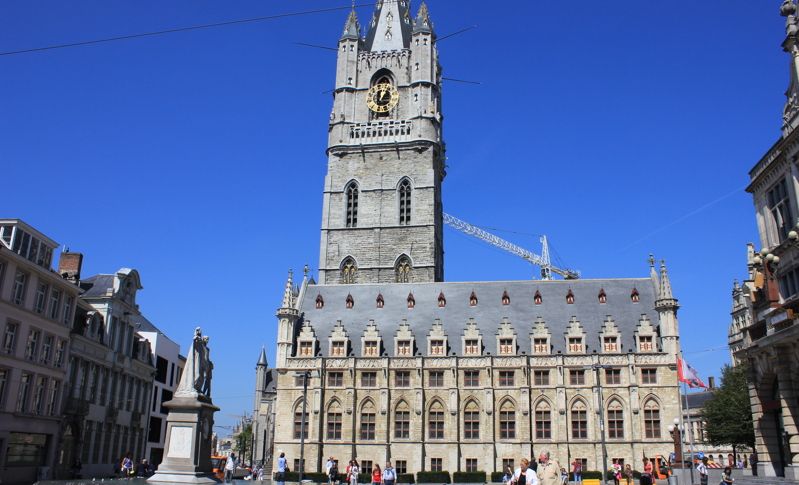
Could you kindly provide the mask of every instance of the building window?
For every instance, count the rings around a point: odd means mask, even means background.
[[[15,277],[12,294],[12,300],[14,304],[22,306],[24,303],[26,290],[27,280],[27,274],[23,272],[18,270],[15,275]]]
[[[598,295],[598,299],[600,304],[606,304],[607,302],[607,296],[603,288],[601,288],[599,293]]]
[[[512,471],[515,469],[516,461],[516,459],[512,458],[503,458],[502,461],[502,470],[504,471],[508,469]]]
[[[361,372],[361,387],[376,387],[377,383],[377,372]]]
[[[64,324],[70,326],[72,323],[72,312],[74,304],[74,296],[69,296],[64,299],[63,307],[63,311],[61,316]]]
[[[346,206],[346,227],[351,228],[357,227],[358,217],[358,206],[359,190],[356,182],[352,182],[345,188]]]
[[[477,306],[478,302],[478,299],[476,294],[473,290],[470,295],[469,301],[469,305],[472,306]]]
[[[303,417],[303,413],[300,409],[300,411],[295,411],[294,416],[294,426],[293,433],[294,439],[302,439],[303,437],[307,440],[309,433],[308,412]],[[303,420],[304,422],[304,429],[303,426]]]
[[[395,411],[394,432],[396,439],[410,439],[410,412],[406,408],[408,406],[402,406],[402,410],[399,409]]]
[[[39,283],[36,287],[36,294],[34,302],[34,311],[39,314],[44,313],[46,305],[46,301],[48,290],[48,285],[43,283]]]
[[[480,351],[479,340],[477,339],[468,339],[464,340],[465,346],[464,351],[465,355],[479,355]]]
[[[371,460],[362,460],[360,465],[360,469],[361,469],[360,473],[363,474],[371,473],[372,467],[373,469],[373,463],[375,463]]]
[[[585,385],[585,370],[570,370],[569,373],[570,381],[570,385]]]
[[[376,422],[375,418],[375,414],[371,409],[367,411],[362,411],[360,418],[360,440],[375,440],[375,426]]]
[[[439,339],[430,341],[430,354],[436,356],[441,356],[445,355],[445,350],[444,341]]]
[[[315,301],[315,308],[318,309],[322,309],[324,306],[324,300],[321,294],[318,294]]]
[[[345,352],[346,342],[340,340],[338,341],[333,341],[331,344],[331,356],[344,356]]]
[[[401,256],[398,260],[395,266],[395,281],[398,283],[409,283],[411,280],[412,265],[410,259],[406,256]]]
[[[548,354],[549,350],[548,339],[546,338],[533,338],[534,346],[533,350],[535,354]]]
[[[21,413],[26,412],[27,408],[27,402],[29,397],[31,381],[31,374],[23,372],[20,377],[20,383],[18,393],[18,397],[16,407],[16,412]]]
[[[784,177],[767,192],[767,198],[768,208],[772,216],[779,239],[781,243],[787,236],[793,225],[793,219],[791,213],[786,179]]]
[[[506,290],[504,290],[502,295],[501,300],[502,305],[506,306],[510,304],[510,299],[509,295]]]
[[[444,387],[444,371],[429,371],[428,376],[428,387]]]
[[[45,393],[47,385],[47,379],[42,376],[38,376],[35,380],[34,392],[33,393],[32,412],[38,415],[42,415],[44,410],[45,398]]]
[[[410,356],[412,352],[411,351],[411,340],[397,340],[397,356]]]
[[[511,338],[503,338],[499,340],[499,351],[500,355],[514,355],[515,351],[514,340]]]
[[[299,342],[299,355],[304,356],[312,356],[313,352],[313,342],[311,341],[303,341]]]
[[[54,379],[50,381],[49,400],[47,408],[47,414],[51,416],[55,416],[59,414],[57,405],[59,400],[60,388],[60,381],[54,380]]]
[[[415,306],[415,299],[411,291],[408,296],[406,302],[407,300],[407,306],[409,309],[413,309]]]
[[[608,438],[613,439],[624,439],[624,413],[621,404],[617,401],[613,401],[608,405],[607,414],[607,420]]]
[[[621,385],[621,369],[605,369],[605,385]]]
[[[534,296],[534,301],[535,305],[541,305],[542,303],[542,296],[538,290],[536,290],[536,292]]]
[[[357,268],[357,264],[353,258],[349,257],[342,262],[341,269],[341,284],[354,284],[356,281]]]
[[[396,460],[395,465],[395,470],[397,474],[398,475],[402,475],[407,474],[407,461],[405,460]]]
[[[500,426],[500,439],[516,439],[516,414],[513,405],[507,400],[500,408],[499,418]]]
[[[657,368],[642,368],[641,371],[642,380],[642,384],[657,384]]]
[[[465,461],[466,472],[477,472],[478,464],[478,460],[475,458],[466,458]]]
[[[567,293],[566,300],[567,304],[573,304],[575,300],[575,297],[571,289],[569,289]]]
[[[373,340],[369,340],[364,342],[364,356],[371,357],[375,357],[379,355],[378,348],[378,341]]]
[[[639,336],[639,351],[644,352],[651,352],[654,350],[653,341],[653,336]]]
[[[327,385],[330,387],[339,387],[343,386],[343,372],[336,371],[334,372],[328,372],[327,377]]]
[[[395,371],[395,387],[410,387],[410,371]]]
[[[60,309],[61,291],[57,289],[53,288],[50,293],[49,310],[48,317],[56,321],[58,318],[58,314]]]
[[[568,351],[571,353],[584,353],[583,341],[582,337],[569,337],[568,342]]]
[[[550,370],[534,370],[534,384],[537,386],[548,386],[550,383]]]
[[[304,466],[305,464],[305,460],[303,457],[302,461],[299,459],[295,458],[293,461],[293,471],[298,471],[303,470],[301,471],[305,472]]]
[[[334,440],[342,440],[342,412],[328,412],[327,419],[327,439]]]
[[[640,300],[640,295],[637,289],[638,288],[633,288],[632,292],[631,293],[631,301],[634,303],[638,303]]]
[[[551,409],[548,403],[543,400],[536,405],[535,412],[535,427],[536,439],[542,439],[549,440],[552,436],[551,413]]]
[[[409,180],[405,179],[401,181],[398,188],[399,202],[399,225],[409,225],[411,222],[411,211],[412,201],[411,197],[412,193],[411,185]]]
[[[499,387],[513,387],[515,384],[515,372],[511,370],[507,370],[503,371],[499,371]]]
[[[587,418],[587,409],[583,401],[578,400],[572,405],[571,412],[571,416],[572,438],[577,439],[587,439],[588,435],[588,431],[587,427],[588,423]]]
[[[439,308],[443,308],[446,307],[446,299],[444,294],[442,293],[444,292],[440,292],[440,293],[437,300],[438,302],[438,306]]]
[[[380,309],[384,308],[384,304],[385,304],[383,295],[381,294],[383,293],[378,293],[378,295],[376,299],[376,308]]]
[[[645,438],[661,438],[661,427],[659,407],[657,403],[653,400],[648,400],[644,407],[644,412]]]
[[[51,335],[46,335],[43,341],[42,348],[40,356],[40,362],[46,365],[50,362],[52,355],[53,351],[54,337]]]
[[[465,408],[464,413],[464,439],[479,439],[480,435],[480,430],[479,409],[474,401],[470,401]]]
[[[428,413],[428,439],[444,439],[444,409],[440,402],[436,401],[431,407]]]
[[[16,341],[19,328],[19,324],[9,321],[6,325],[4,336],[3,345],[3,351],[6,353],[13,354],[15,350],[16,345]]]
[[[435,472],[439,472],[443,471],[443,459],[441,458],[431,458],[431,471]]]
[[[62,368],[63,364],[67,341],[59,339],[57,342],[55,352],[53,365],[58,368]]]
[[[480,386],[479,379],[480,372],[476,370],[469,370],[464,372],[464,387],[476,387]]]
[[[28,338],[26,348],[25,356],[28,360],[35,361],[37,357],[39,348],[39,342],[41,337],[41,333],[39,330],[31,329]]]
[[[8,370],[4,369],[0,369],[0,408],[3,404],[5,402],[6,392],[8,381]]]
[[[304,377],[300,375],[295,375],[294,378],[294,385],[297,387],[303,387],[304,385]]]
[[[614,336],[609,336],[607,337],[603,337],[603,352],[618,352],[618,338]]]

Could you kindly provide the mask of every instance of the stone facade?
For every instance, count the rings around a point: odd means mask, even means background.
[[[783,114],[782,135],[750,171],[750,184],[747,190],[753,197],[761,249],[757,252],[752,244],[747,249],[747,279],[742,286],[734,289],[733,321],[730,331],[730,346],[735,364],[746,363],[750,369],[750,394],[754,423],[758,474],[765,476],[782,475],[799,480],[799,404],[799,320],[796,316],[799,306],[799,231],[796,226],[799,213],[799,130],[795,130],[799,122],[799,24],[795,0],[784,0],[780,10],[787,19],[783,49],[790,55],[790,78]]]
[[[341,460],[359,459],[364,467],[392,459],[399,472],[501,470],[504,465],[549,449],[562,464],[581,458],[588,469],[604,469],[613,457],[640,468],[642,456],[668,455],[674,449],[666,426],[681,415],[675,358],[679,351],[678,307],[664,263],[658,273],[652,259],[649,278],[552,281],[443,282],[443,257],[441,185],[445,175],[439,64],[432,22],[424,3],[412,22],[408,1],[378,2],[367,34],[363,39],[353,10],[340,39],[334,105],[329,126],[328,171],[325,181],[318,285],[307,273],[298,287],[289,275],[278,317],[273,458],[285,452],[291,469],[297,470],[303,453],[306,471],[320,471],[329,455]],[[603,464],[601,422],[605,422],[607,463]],[[311,374],[305,396],[302,375]],[[303,415],[308,424],[302,437]]]
[[[261,463],[265,470],[265,475],[269,476],[273,465],[272,460],[273,452],[274,429],[276,414],[276,381],[277,375],[274,369],[269,368],[265,350],[263,347],[256,368],[256,376],[255,395],[253,413],[253,432],[254,440],[253,463]]]

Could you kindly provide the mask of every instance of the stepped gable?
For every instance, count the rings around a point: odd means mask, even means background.
[[[393,336],[400,323],[406,319],[417,342],[417,352],[424,354],[424,343],[434,322],[439,319],[448,338],[451,353],[463,355],[461,337],[470,319],[474,319],[483,338],[484,354],[498,355],[496,339],[503,318],[510,322],[517,334],[518,355],[531,353],[531,335],[534,322],[541,318],[551,333],[552,353],[566,352],[565,332],[572,317],[576,317],[587,334],[587,353],[601,352],[600,333],[609,315],[620,331],[621,354],[636,349],[635,334],[641,315],[646,314],[651,322],[659,322],[658,315],[654,309],[657,296],[649,278],[619,279],[552,281],[442,282],[411,284],[391,284],[315,285],[310,293],[322,295],[328,304],[317,310],[313,298],[303,299],[300,310],[303,319],[310,322],[320,341],[322,356],[330,353],[328,337],[339,320],[350,336],[353,355],[362,356],[361,337],[370,320],[374,320],[384,338],[385,354],[395,356]],[[372,301],[381,293],[385,303],[383,309],[371,304],[348,309],[344,303],[347,295],[352,295],[355,301]],[[473,291],[480,297],[478,304],[470,307],[469,299]],[[638,303],[633,302],[630,295],[633,288],[638,288],[640,299]],[[597,296],[601,288],[607,295],[606,303],[600,303]],[[409,291],[414,295],[415,305],[409,309],[407,301]],[[574,304],[568,304],[566,299],[569,289],[574,294]],[[502,305],[502,296],[505,290],[510,298],[509,304]],[[439,305],[439,294],[446,294],[446,306]],[[533,298],[538,291],[543,303],[536,305]]]

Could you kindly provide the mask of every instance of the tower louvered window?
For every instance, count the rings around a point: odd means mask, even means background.
[[[407,256],[403,256],[398,259],[395,268],[395,279],[397,283],[409,283],[411,278],[412,266],[411,262]]]
[[[355,282],[357,270],[357,264],[353,258],[349,257],[342,262],[341,269],[341,283],[346,284],[354,284]]]
[[[410,182],[406,179],[400,183],[398,190],[399,192],[399,225],[409,225],[411,222],[411,206],[412,202],[411,195],[412,190]]]
[[[358,217],[358,207],[359,191],[356,183],[352,181],[345,190],[346,204],[346,227],[352,228],[357,227]]]

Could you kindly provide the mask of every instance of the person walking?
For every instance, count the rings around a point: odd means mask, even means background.
[[[528,459],[522,458],[519,463],[519,467],[515,471],[510,485],[538,485],[539,480],[535,470],[529,467],[530,464]]]
[[[561,470],[561,485],[568,485],[569,479],[569,477],[568,473],[566,469],[562,467]]]
[[[379,465],[380,464],[375,463],[373,467],[371,479],[371,484],[374,485],[380,485],[382,480],[382,471]]]
[[[535,472],[539,481],[540,481],[541,485],[560,485],[561,481],[560,470],[560,466],[556,461],[551,459],[549,451],[544,451],[539,454],[538,464],[539,463],[537,470]]]
[[[626,483],[626,485],[634,485],[634,473],[632,469],[630,464],[626,464],[624,470],[624,476]]]
[[[728,466],[723,470],[721,484],[719,485],[732,485],[734,481],[732,477],[732,468]]]
[[[127,452],[123,458],[120,467],[121,477],[129,479],[135,474],[134,468],[133,461],[131,457],[131,452]]]
[[[347,472],[348,481],[350,485],[358,485],[358,479],[360,472],[360,468],[356,460],[351,460]]]
[[[285,457],[285,453],[281,452],[277,461],[277,470],[276,479],[277,485],[285,485],[285,477],[287,470],[287,460]]]
[[[653,481],[652,476],[653,469],[653,465],[649,459],[645,457],[643,460],[643,472],[640,481],[640,485],[652,485]]]
[[[335,480],[336,480],[335,476],[331,475],[331,471],[335,463],[334,457],[330,456],[327,461],[325,465],[325,471],[326,475],[328,478],[328,484],[330,485],[334,485]]]
[[[390,461],[387,461],[384,469],[382,475],[382,485],[393,485],[396,483],[397,477],[395,470],[392,466]]]
[[[578,460],[575,458],[571,465],[572,467],[573,479],[575,484],[582,485],[582,461]]]
[[[707,466],[709,458],[705,457],[697,464],[696,468],[700,476],[700,485],[708,485],[708,470]]]
[[[502,478],[502,483],[506,485],[508,485],[512,479],[514,474],[513,470],[510,466],[506,466],[504,474]]]
[[[236,468],[236,458],[235,453],[231,453],[225,462],[224,483],[228,483],[232,482],[234,472]]]
[[[616,485],[620,485],[620,482],[622,474],[622,470],[621,466],[618,462],[618,460],[614,458],[612,464],[610,471],[613,477],[614,483]]]
[[[331,464],[328,475],[329,482],[333,485],[339,482],[338,475],[339,475],[338,462],[331,456]]]

